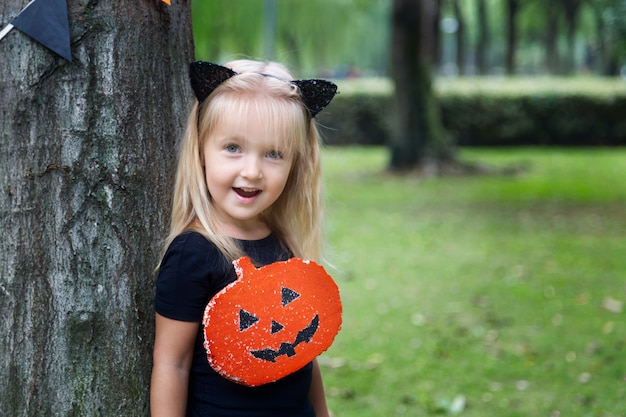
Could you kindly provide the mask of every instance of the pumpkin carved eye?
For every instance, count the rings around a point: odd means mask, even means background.
[[[295,300],[300,297],[300,294],[293,290],[285,287],[281,287],[281,303],[283,307],[284,307]]]
[[[238,279],[223,289],[210,301],[205,310],[203,319],[205,346],[209,363],[222,376],[240,384],[255,386],[275,381],[300,369],[329,347],[341,326],[341,303],[337,286],[321,266],[313,262],[294,258],[284,262],[279,262],[256,269],[248,258],[243,257],[233,262]]]
[[[246,330],[255,324],[259,321],[259,318],[248,312],[242,309],[240,309],[239,314],[239,328],[241,332],[245,331]]]

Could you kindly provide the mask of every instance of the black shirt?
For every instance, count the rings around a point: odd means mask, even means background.
[[[312,376],[312,364],[278,381],[257,387],[248,387],[234,383],[222,377],[209,366],[203,343],[202,327],[200,323],[195,343],[193,360],[190,372],[187,417],[235,416],[260,417],[313,417],[315,413],[308,397]],[[213,243],[197,232],[185,232],[174,239],[164,255],[156,282],[155,311],[161,315],[170,319],[201,323],[206,303],[219,291],[237,278],[234,269]],[[290,254],[273,234],[263,239],[254,241],[238,241],[244,251],[258,267],[275,262],[287,260]]]

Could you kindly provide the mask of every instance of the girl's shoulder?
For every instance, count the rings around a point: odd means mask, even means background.
[[[174,238],[170,244],[168,250],[173,248],[182,247],[192,250],[197,249],[205,249],[213,248],[217,249],[214,243],[207,238],[199,232],[192,230],[186,230]]]
[[[232,264],[223,254],[219,247],[200,232],[189,230],[182,233],[173,239],[166,251],[162,261],[162,265],[184,265],[184,270],[196,268],[219,270],[232,269]],[[291,253],[273,233],[259,240],[235,240],[243,252],[257,263],[263,265],[278,261],[283,261],[291,257]]]
[[[180,234],[170,243],[162,260],[156,280],[155,309],[159,314],[169,318],[185,321],[197,321],[201,319],[203,310],[209,299],[229,282],[235,279],[235,273],[233,268],[214,244],[198,232],[189,231]]]
[[[166,265],[174,266],[178,269],[182,269],[187,270],[197,268],[206,269],[223,268],[229,264],[215,244],[200,233],[195,231],[185,231],[173,239],[166,251],[162,261],[162,267]]]

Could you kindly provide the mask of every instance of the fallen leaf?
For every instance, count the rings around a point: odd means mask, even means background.
[[[623,301],[615,299],[609,296],[608,296],[603,299],[602,306],[604,309],[613,313],[622,313],[623,309]]]
[[[459,395],[455,396],[450,405],[448,409],[449,413],[454,414],[458,414],[462,412],[465,408],[466,404],[466,397],[463,395]]]

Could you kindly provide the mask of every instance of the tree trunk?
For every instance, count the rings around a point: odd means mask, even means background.
[[[390,169],[398,171],[412,169],[431,162],[447,159],[451,156],[451,147],[446,141],[431,83],[431,76],[427,50],[425,46],[425,34],[433,32],[426,22],[432,23],[431,15],[426,12],[429,0],[394,0],[392,16],[392,74],[395,86],[396,110],[396,133],[392,139]]]
[[[433,23],[429,26],[431,30],[430,36],[431,40],[430,44],[424,53],[430,56],[430,61],[432,68],[438,69],[442,69],[442,40],[440,24],[441,20],[441,13],[443,0],[436,0],[434,4],[432,4],[433,8],[432,12],[433,14],[432,21]]]
[[[565,12],[566,22],[566,29],[568,53],[567,53],[565,61],[566,67],[564,68],[566,74],[570,74],[574,73],[576,69],[575,48],[575,41],[577,25],[577,19],[581,4],[581,0],[561,0],[561,4]]]
[[[0,309],[0,414],[8,416],[147,416],[153,330],[153,272],[167,227],[170,187],[176,140],[181,135],[191,94],[187,86],[187,63],[193,56],[189,1],[173,1],[171,7],[157,0],[124,2],[68,1],[73,61],[67,62],[15,29],[0,42],[1,117],[0,158]],[[27,2],[20,0],[6,0],[0,8],[0,22],[9,22]]]
[[[507,37],[506,60],[506,69],[507,75],[514,75],[516,67],[517,34],[517,17],[519,9],[520,0],[507,0]]]
[[[554,74],[559,73],[560,64],[559,53],[557,45],[559,30],[559,13],[558,4],[554,3],[546,3],[545,7],[546,27],[545,35],[546,67],[549,73]]]
[[[591,2],[594,20],[596,28],[597,39],[596,50],[596,61],[592,71],[593,71],[600,75],[605,75],[604,70],[604,65],[607,60],[607,29],[603,14],[604,10],[595,2]]]
[[[455,59],[458,72],[459,75],[463,75],[466,74],[465,61],[466,46],[465,37],[465,20],[458,0],[453,0],[452,5],[455,17],[457,21],[458,27],[456,33],[456,55]]]
[[[486,75],[488,72],[488,62],[487,58],[490,45],[490,33],[487,15],[487,8],[484,0],[477,0],[477,12],[478,34],[476,54],[476,61],[477,71],[479,75]]]

